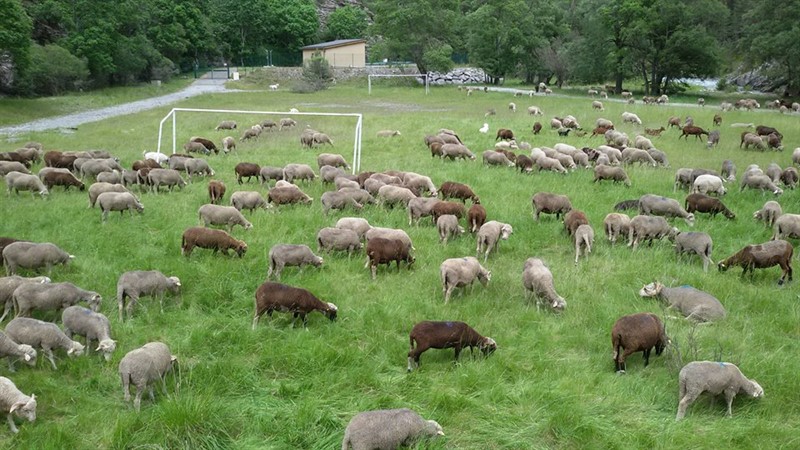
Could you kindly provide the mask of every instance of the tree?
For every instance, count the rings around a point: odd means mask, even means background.
[[[322,39],[328,41],[342,39],[352,39],[365,38],[368,24],[368,17],[366,11],[362,8],[348,5],[341,8],[336,9],[328,16],[327,23]]]
[[[793,95],[800,93],[800,48],[796,44],[800,36],[800,2],[793,0],[777,5],[773,2],[762,0],[755,0],[752,9],[743,15],[744,35],[740,45],[746,56],[746,60],[751,67],[765,65],[767,75],[777,78],[774,82],[775,86],[785,85],[788,94]]]
[[[516,67],[522,56],[524,45],[524,35],[517,20],[508,22],[507,18],[511,17],[523,19],[527,14],[524,0],[504,0],[495,2],[487,2],[468,14],[465,20],[466,29],[468,29],[467,45],[471,62],[484,70],[493,83],[497,83]]]
[[[30,65],[30,53],[32,26],[32,21],[23,8],[19,0],[0,0],[0,11],[4,11],[0,16],[0,92],[12,93],[20,89],[19,80],[24,76]]]
[[[318,34],[319,22],[316,12],[316,3],[312,0],[296,0],[292,1],[278,0],[265,0],[266,7],[265,16],[265,21],[267,33],[266,42],[270,45],[276,47],[282,47],[296,52],[300,47],[314,43]]]
[[[50,44],[43,46],[34,43],[31,50],[32,65],[29,73],[31,80],[31,86],[34,94],[41,95],[58,95],[68,91],[79,89],[84,86],[89,76],[89,72],[86,61],[76,57],[67,50],[55,44]]]

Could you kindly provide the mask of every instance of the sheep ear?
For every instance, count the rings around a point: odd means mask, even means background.
[[[26,404],[22,402],[18,402],[11,406],[11,407],[9,411],[9,414],[12,413],[18,409],[23,408],[25,405]]]
[[[176,355],[171,355],[171,362],[175,363],[178,359]]]
[[[25,361],[28,362],[31,360],[31,355],[26,353],[24,357]]]

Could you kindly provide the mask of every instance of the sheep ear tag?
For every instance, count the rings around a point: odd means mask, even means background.
[[[26,362],[31,360],[31,356],[29,354],[25,354],[24,358]]]

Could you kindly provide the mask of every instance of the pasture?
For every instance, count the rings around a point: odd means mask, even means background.
[[[735,220],[699,214],[692,230],[708,232],[713,238],[715,263],[748,244],[768,241],[772,231],[751,217],[772,195],[737,187],[748,164],[790,166],[792,149],[800,145],[800,117],[765,110],[723,112],[720,147],[711,151],[695,138],[677,140],[680,132],[670,128],[652,142],[669,156],[670,168],[626,167],[632,186],[593,181],[592,171],[580,168],[566,175],[544,172],[525,175],[509,168],[482,166],[480,152],[493,147],[497,128],[508,128],[534,146],[552,146],[557,142],[596,147],[603,139],[558,135],[547,126],[551,117],[572,114],[589,131],[598,117],[608,118],[631,137],[645,128],[666,127],[668,117],[690,115],[707,130],[719,108],[707,98],[707,107],[627,105],[608,99],[604,112],[592,111],[590,97],[517,97],[496,91],[468,96],[452,87],[404,88],[377,85],[367,97],[365,85],[343,84],[315,94],[295,94],[285,90],[204,95],[173,106],[199,108],[364,113],[362,171],[403,170],[429,175],[437,186],[449,180],[471,185],[488,211],[488,219],[510,223],[515,231],[484,264],[493,273],[489,286],[457,291],[445,306],[438,271],[443,259],[475,255],[475,239],[467,234],[441,245],[429,218],[409,227],[405,209],[368,205],[359,213],[373,225],[406,229],[414,242],[416,261],[411,270],[379,267],[377,281],[372,281],[362,255],[326,254],[323,267],[285,268],[280,282],[305,288],[340,308],[336,323],[314,312],[306,330],[290,328],[291,315],[277,312],[251,330],[255,291],[266,278],[269,247],[280,242],[315,246],[316,231],[355,211],[322,213],[319,196],[332,187],[317,180],[301,187],[315,202],[245,213],[254,229],[232,231],[250,247],[242,260],[196,249],[189,259],[180,255],[182,230],[198,224],[197,209],[208,201],[205,178],[173,193],[142,193],[143,215],[114,214],[102,225],[99,209],[89,209],[86,193],[54,187],[48,199],[0,194],[0,236],[53,242],[77,257],[72,265],[54,268],[51,278],[100,292],[118,347],[110,364],[93,354],[69,360],[60,352],[58,372],[42,359],[35,369],[19,364],[15,375],[0,367],[26,394],[37,394],[38,420],[21,424],[18,436],[0,430],[0,445],[7,448],[229,448],[339,449],[344,429],[353,414],[372,409],[408,407],[441,424],[446,436],[424,447],[442,449],[619,448],[797,448],[800,328],[797,280],[778,287],[779,268],[757,270],[753,278],[740,279],[740,269],[703,273],[699,257],[677,258],[668,240],[632,250],[623,242],[611,247],[603,234],[602,220],[617,202],[653,192],[683,201],[687,191],[673,192],[673,177],[679,167],[719,169],[724,158],[735,162],[739,175],[722,201],[738,215]],[[302,116],[295,129],[263,133],[259,141],[239,142],[235,153],[206,157],[227,188],[224,205],[235,190],[267,190],[256,182],[237,185],[233,168],[240,161],[278,167],[293,162],[316,166],[316,154],[327,151],[352,158],[353,120]],[[108,149],[126,166],[155,147],[158,122],[171,108],[159,109],[81,126],[72,134],[49,132],[20,136],[21,142],[36,140],[50,150]],[[679,368],[691,360],[731,361],[765,388],[764,399],[737,398],[727,420],[723,401],[697,401],[682,422],[676,422]],[[155,404],[145,396],[140,414],[123,402],[117,366],[124,353],[156,339],[167,344],[180,361],[180,372],[168,378],[169,396],[156,392]],[[419,370],[406,374],[409,329],[421,320],[461,320],[497,342],[498,350],[486,359],[466,351],[454,365],[452,349],[424,352]],[[628,359],[626,376],[615,375],[609,331],[617,317],[645,310],[662,316],[673,345],[644,368],[639,352]],[[719,323],[695,326],[637,291],[656,279],[668,286],[691,285],[717,296],[729,313]],[[166,297],[164,315],[152,299],[143,297],[129,322],[119,323],[115,298],[116,280],[126,270],[156,270],[182,279],[181,297]],[[596,236],[591,255],[574,265],[574,246],[553,215],[532,221],[531,196],[540,190],[569,195],[574,207],[586,212]],[[545,259],[568,306],[561,315],[542,310],[524,300],[521,276],[523,261],[533,256]],[[218,141],[270,116],[182,115],[178,144],[196,135]],[[729,127],[734,121],[770,125],[784,132],[784,152],[743,151],[738,148],[741,129]],[[453,162],[431,158],[422,138],[442,128],[454,129],[479,159]],[[330,135],[335,146],[301,149],[298,136],[306,124]],[[800,213],[799,193],[788,189],[778,200],[785,212]],[[241,128],[233,133],[213,130],[221,120],[236,120]],[[645,125],[621,124],[622,111],[638,113]],[[388,139],[375,136],[382,129],[399,129],[403,134]],[[543,109],[545,116],[528,116],[524,109],[533,104]],[[537,137],[529,130],[536,119],[545,126]],[[671,219],[673,226],[689,231],[684,220]],[[60,315],[38,314],[37,318],[60,321]],[[2,151],[14,150],[16,143],[3,142]],[[487,135],[477,132],[484,122],[490,123]],[[483,117],[489,107],[498,114]],[[517,113],[506,108],[513,100]]]

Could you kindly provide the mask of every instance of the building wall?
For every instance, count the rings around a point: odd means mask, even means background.
[[[365,67],[366,59],[365,48],[365,44],[361,43],[359,44],[349,45],[322,50],[323,55],[332,67]],[[304,63],[310,59],[316,51],[313,50],[303,50],[303,61]]]

